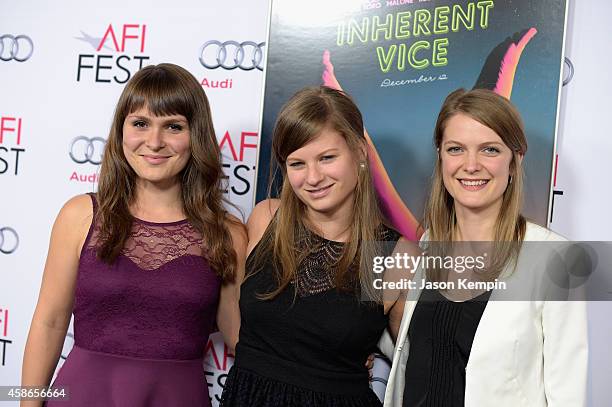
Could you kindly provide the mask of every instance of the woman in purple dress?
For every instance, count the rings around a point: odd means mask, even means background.
[[[74,314],[75,345],[53,385],[66,387],[70,396],[68,401],[49,401],[47,406],[210,406],[203,368],[204,349],[216,319],[227,343],[232,347],[237,341],[240,318],[237,305],[246,247],[244,226],[224,209],[221,190],[222,168],[208,101],[199,83],[189,72],[175,65],[161,64],[142,69],[127,84],[118,102],[103,158],[97,194],[81,195],[69,200],[61,210],[54,225],[39,298],[26,344],[22,376],[23,385],[44,386],[49,384],[58,360],[70,318]],[[38,405],[42,402],[22,402],[23,406]]]

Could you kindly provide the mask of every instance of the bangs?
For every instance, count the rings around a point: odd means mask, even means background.
[[[272,142],[272,149],[277,162],[283,165],[290,154],[317,138],[326,127],[338,132],[342,136],[353,151],[357,151],[360,141],[365,141],[362,116],[352,99],[342,92],[322,86],[317,87],[307,87],[297,92],[283,107],[279,113],[273,133]]]
[[[162,70],[151,70],[141,77],[140,80],[134,83],[129,96],[125,102],[124,111],[126,116],[146,106],[151,113],[156,116],[183,115],[190,121],[194,115],[194,107],[197,103],[193,98],[190,91],[175,77]]]
[[[303,102],[298,106],[287,105],[279,115],[273,136],[273,150],[279,163],[284,163],[289,155],[295,151],[303,147],[318,136],[329,123],[330,114],[328,106],[324,103],[320,103],[320,100],[316,99]]]
[[[327,122],[324,120],[302,120],[296,122],[288,131],[283,139],[279,140],[280,154],[284,162],[290,154],[306,145],[318,137],[326,126]]]

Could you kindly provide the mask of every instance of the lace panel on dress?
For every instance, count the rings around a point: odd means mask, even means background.
[[[297,294],[301,297],[317,294],[332,289],[336,287],[335,281],[336,269],[337,264],[342,255],[344,247],[344,243],[327,240],[309,231],[306,236],[300,241],[299,246],[310,251],[298,266],[296,279],[293,283],[296,287]]]
[[[344,243],[325,239],[311,231],[307,230],[304,237],[298,241],[298,246],[304,251],[308,251],[308,253],[302,262],[298,266],[295,280],[291,283],[295,285],[298,296],[303,297],[320,293],[331,289],[336,288],[335,276],[336,278],[337,265],[343,253],[345,245]],[[380,247],[388,254],[392,252],[395,245],[400,236],[399,233],[387,227],[382,226],[377,232],[378,236],[378,241],[392,243],[386,247]],[[353,282],[359,284],[358,279]],[[359,271],[353,270],[356,274]]]
[[[177,222],[166,224],[155,224],[135,219],[133,223],[131,232],[126,242],[121,254],[127,257],[141,269],[146,270],[155,270],[167,263],[186,255],[202,256],[202,235],[187,221]],[[96,248],[98,239],[99,231],[96,227],[88,244],[89,248]]]

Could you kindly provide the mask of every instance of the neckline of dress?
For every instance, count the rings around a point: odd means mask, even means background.
[[[328,239],[320,235],[309,228],[305,226],[306,231],[311,235],[320,240],[326,242],[333,244],[340,245],[344,245],[348,242],[343,241],[339,241]]]
[[[188,222],[187,218],[181,220],[169,222],[157,222],[147,221],[133,216],[133,219],[139,223],[140,223],[151,226],[172,226],[182,224]]]

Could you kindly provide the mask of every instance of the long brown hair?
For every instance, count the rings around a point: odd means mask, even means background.
[[[166,63],[146,67],[137,72],[126,85],[117,104],[102,161],[97,197],[99,205],[97,220],[100,226],[98,258],[111,264],[121,252],[130,233],[134,218],[128,209],[135,199],[137,175],[125,159],[122,145],[124,120],[131,113],[146,106],[153,115],[160,116],[179,114],[184,116],[189,123],[191,157],[181,173],[181,194],[183,209],[189,221],[205,238],[203,252],[213,270],[225,281],[233,281],[237,260],[226,221],[240,223],[231,219],[224,207],[221,189],[222,169],[220,152],[215,135],[208,100],[200,84],[188,71],[176,65]]]
[[[512,151],[512,158],[509,170],[512,178],[503,194],[501,207],[494,228],[495,258],[491,260],[491,269],[500,270],[506,265],[516,261],[526,230],[526,220],[521,214],[523,195],[523,172],[519,158],[527,152],[527,144],[523,123],[517,110],[509,100],[489,90],[477,89],[469,91],[458,89],[447,96],[439,113],[434,132],[434,147],[440,150],[445,128],[450,118],[457,114],[464,114],[493,130]],[[433,176],[431,190],[425,211],[424,222],[429,234],[428,240],[434,242],[452,242],[456,233],[456,216],[453,198],[446,189],[443,182],[441,167],[441,155],[438,154]]]
[[[383,221],[376,197],[366,156],[362,156],[366,146],[362,116],[352,99],[344,92],[322,86],[304,88],[296,93],[284,106],[279,113],[273,133],[272,148],[274,159],[272,174],[279,168],[283,179],[280,191],[280,204],[276,214],[249,262],[251,273],[257,272],[272,252],[276,271],[277,285],[271,292],[261,295],[262,300],[274,298],[298,277],[296,269],[312,248],[299,247],[300,239],[308,233],[305,223],[305,204],[296,196],[286,176],[286,159],[290,154],[316,138],[324,128],[330,128],[342,135],[355,157],[355,170],[359,173],[354,195],[352,216],[349,235],[342,254],[335,267],[336,286],[340,289],[354,289],[354,282],[361,282],[361,293],[371,299],[379,299],[380,294],[373,289],[371,262],[379,247],[380,232]]]

